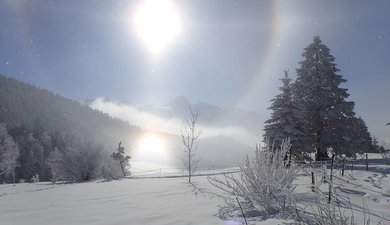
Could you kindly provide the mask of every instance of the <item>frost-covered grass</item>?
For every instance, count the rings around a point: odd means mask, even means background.
[[[314,224],[313,220],[321,214],[321,210],[335,206],[334,213],[348,219],[348,225],[352,221],[356,224],[390,224],[390,176],[389,178],[390,167],[383,165],[378,165],[374,166],[370,166],[370,171],[366,171],[361,167],[356,167],[360,170],[351,171],[346,169],[344,177],[341,174],[341,170],[335,169],[333,173],[333,188],[331,196],[332,204],[327,206],[329,189],[329,183],[322,181],[323,173],[319,170],[312,170],[310,169],[306,172],[315,171],[316,187],[316,191],[322,191],[322,194],[316,194],[311,191],[311,185],[306,185],[311,181],[311,177],[308,173],[306,176],[299,176],[295,182],[298,186],[296,192],[297,205],[300,211],[302,217],[306,217],[306,219],[312,219],[310,224]],[[327,171],[329,177],[330,170]],[[316,211],[316,215],[311,214]]]
[[[137,179],[130,178],[108,182],[96,181],[83,183],[61,184],[54,185],[42,182],[38,183],[10,184],[0,185],[0,224],[81,224],[85,225],[94,224],[131,224],[162,225],[205,224],[209,225],[218,224],[223,225],[227,224],[231,225],[240,224],[242,218],[230,218],[230,220],[224,220],[219,217],[220,206],[224,206],[224,193],[210,184],[205,176],[198,176],[193,178],[193,186],[187,183],[188,179],[184,177],[162,178],[145,178],[139,175]],[[347,171],[345,176],[341,178],[339,170],[335,170],[335,188],[342,197],[348,195],[354,210],[355,223],[360,224],[364,217],[362,199],[366,201],[370,214],[371,225],[380,221],[384,224],[390,224],[390,177],[388,173],[390,167],[385,165],[375,165],[375,168],[370,166],[371,171]],[[309,213],[314,204],[314,199],[311,190],[311,177],[303,173],[293,182],[296,186],[295,193],[298,208],[307,210]],[[248,218],[249,224],[263,225],[268,224],[281,224],[292,221],[278,216],[268,217],[257,216]],[[327,183],[320,186],[323,191],[327,192]],[[350,216],[350,210],[345,210],[346,215]],[[320,172],[317,177],[320,181]],[[377,171],[388,172],[383,173]]]

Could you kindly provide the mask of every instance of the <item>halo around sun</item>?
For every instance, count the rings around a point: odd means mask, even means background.
[[[174,7],[173,3],[168,0],[148,0],[141,3],[136,10],[133,19],[134,26],[136,31],[140,38],[150,50],[154,53],[159,53],[169,45],[173,40],[177,38],[180,33],[181,29],[181,24],[178,12]]]

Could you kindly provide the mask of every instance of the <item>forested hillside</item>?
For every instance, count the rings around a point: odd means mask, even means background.
[[[118,119],[112,118],[106,114],[91,108],[78,102],[63,97],[46,90],[38,88],[34,86],[17,81],[17,80],[0,75],[0,122],[4,122],[9,127],[13,127],[22,125],[28,127],[36,129],[42,129],[47,132],[52,133],[58,132],[65,136],[79,137],[81,138],[100,142],[106,145],[115,146],[121,140],[126,143],[125,139],[140,131],[137,127],[132,126]]]

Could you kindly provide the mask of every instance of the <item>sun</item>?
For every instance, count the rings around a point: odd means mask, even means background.
[[[156,134],[150,133],[143,135],[140,139],[134,156],[134,160],[154,163],[162,165],[166,165],[168,160],[168,156],[166,150],[166,145],[163,138]]]
[[[169,0],[148,0],[141,3],[134,14],[133,21],[136,31],[140,38],[153,53],[158,53],[165,49],[169,43],[173,41],[180,34],[181,28],[181,24],[178,12],[177,11]]]

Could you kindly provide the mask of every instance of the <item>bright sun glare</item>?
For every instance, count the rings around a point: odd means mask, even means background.
[[[148,0],[141,3],[136,12],[133,19],[136,31],[140,37],[145,43],[150,50],[155,53],[159,53],[172,41],[179,35],[181,29],[181,25],[179,16],[172,3],[168,0]]]
[[[142,137],[141,138],[138,144],[137,150],[134,156],[135,160],[141,161],[145,161],[160,164],[166,164],[168,156],[167,156],[165,144],[162,138],[156,134],[147,134]]]

